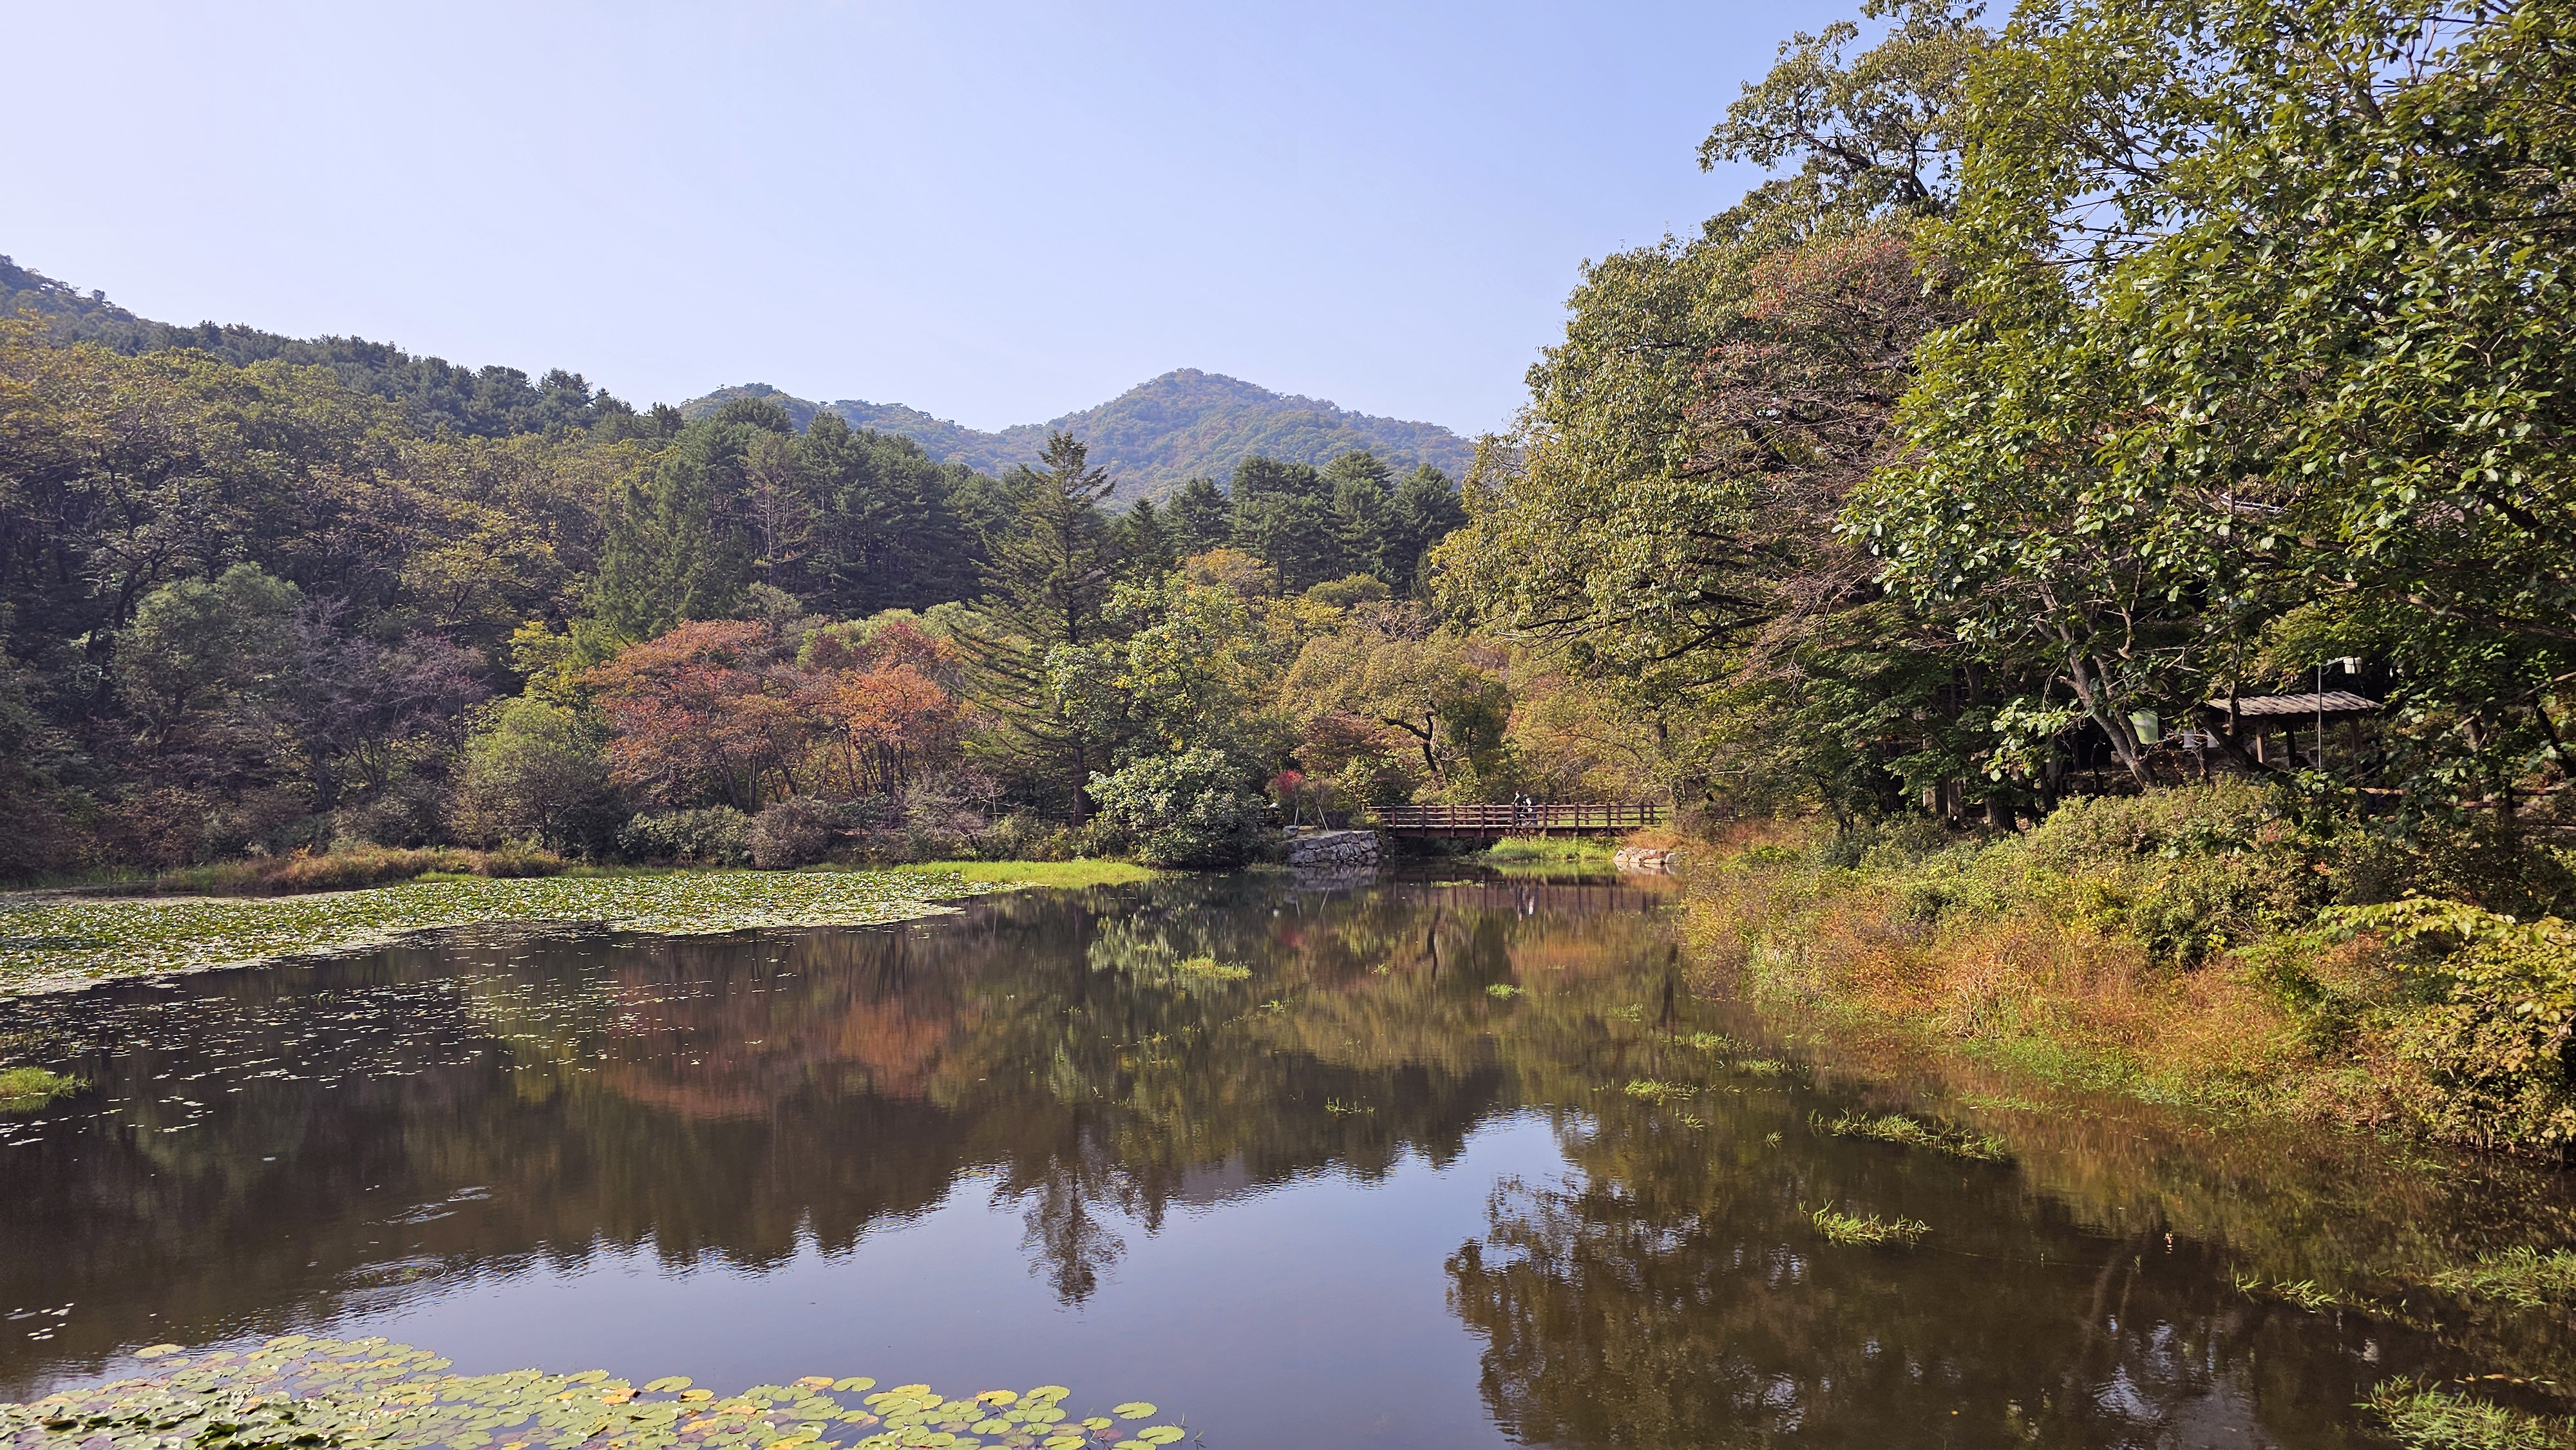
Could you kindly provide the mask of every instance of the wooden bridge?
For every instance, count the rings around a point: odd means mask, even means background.
[[[1402,837],[1441,837],[1456,838],[1564,834],[1619,834],[1669,822],[1669,806],[1640,803],[1567,803],[1530,805],[1492,804],[1398,806],[1382,811],[1382,828],[1390,835]]]

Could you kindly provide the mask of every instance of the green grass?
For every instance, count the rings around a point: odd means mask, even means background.
[[[0,994],[61,989],[117,977],[263,963],[286,957],[361,949],[422,929],[515,921],[588,922],[669,935],[703,935],[750,929],[874,924],[936,914],[944,901],[997,889],[996,879],[970,880],[952,870],[800,872],[710,871],[507,879],[463,878],[286,898],[19,899],[0,902]]]
[[[1474,854],[1465,859],[1503,868],[1553,865],[1609,868],[1616,845],[1606,838],[1576,837],[1504,837],[1486,850]]]
[[[1811,1122],[1820,1131],[1833,1136],[1863,1138],[1927,1150],[1976,1161],[2008,1163],[2012,1158],[2003,1141],[1993,1136],[1929,1124],[1897,1112],[1873,1116],[1847,1112],[1832,1119],[1812,1118]]]
[[[1253,974],[1250,968],[1242,965],[1221,962],[1212,957],[1202,956],[1183,960],[1175,964],[1174,970],[1183,974],[1221,981],[1248,981]]]
[[[0,1112],[24,1112],[45,1106],[55,1099],[78,1091],[83,1085],[80,1080],[31,1066],[0,1070]]]
[[[1640,1079],[1628,1082],[1623,1090],[1628,1096],[1662,1105],[1672,1101],[1685,1100],[1695,1096],[1700,1089],[1694,1086],[1661,1081]]]
[[[1829,1204],[1810,1214],[1811,1223],[1821,1236],[1833,1243],[1856,1246],[1914,1245],[1931,1229],[1927,1223],[1900,1217],[1889,1221],[1872,1214],[1855,1215],[1837,1212]]]
[[[2500,1299],[2529,1309],[2556,1303],[2576,1303],[2576,1252],[2560,1250],[2545,1254],[2526,1247],[2480,1256],[2473,1265],[2452,1268],[2433,1275],[2426,1282],[2434,1289]]]
[[[2411,1450],[2559,1450],[2576,1443],[2576,1426],[2561,1418],[2546,1418],[2464,1396],[2401,1377],[2374,1387],[2364,1405],[2378,1416],[2394,1439]]]
[[[954,874],[977,884],[1072,888],[1101,885],[1124,885],[1153,879],[1162,873],[1129,861],[1083,859],[1057,862],[1023,861],[934,861],[891,868],[906,873]]]

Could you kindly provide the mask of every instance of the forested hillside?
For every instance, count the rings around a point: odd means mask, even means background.
[[[273,355],[245,363],[35,279],[42,307],[0,326],[0,807],[0,874],[290,859],[342,847],[514,842],[594,857],[788,860],[866,839],[877,852],[1035,842],[1118,796],[1111,778],[1170,743],[1223,737],[1227,750],[1190,757],[1222,820],[1173,837],[1167,856],[1239,853],[1294,730],[1255,680],[1362,607],[1431,626],[1414,593],[1426,551],[1465,517],[1452,480],[1352,451],[1321,467],[1249,456],[1226,485],[1195,479],[1164,509],[1105,510],[1113,479],[1062,434],[998,477],[933,459],[915,442],[820,415],[802,427],[776,398],[737,397],[695,419],[609,407],[496,437],[457,427],[437,395],[402,391],[434,365],[361,368]],[[1363,720],[1335,748],[1377,760],[1378,796],[1461,774],[1457,746]],[[1182,717],[1113,656],[1169,628],[1233,621],[1169,662],[1200,693]]]
[[[1428,464],[1454,477],[1463,476],[1473,445],[1442,427],[1358,414],[1317,399],[1277,394],[1234,378],[1184,368],[1155,378],[1102,405],[1049,420],[987,433],[942,420],[906,406],[847,400],[820,403],[794,398],[760,383],[725,389],[681,405],[684,416],[699,416],[735,396],[775,397],[802,428],[819,411],[833,412],[852,425],[911,437],[937,458],[994,474],[1032,455],[1051,433],[1064,432],[1085,442],[1095,463],[1109,469],[1117,481],[1116,499],[1165,498],[1193,478],[1227,479],[1245,458],[1255,456],[1320,466],[1345,453],[1363,450],[1402,470]]]
[[[634,417],[635,410],[574,373],[557,368],[534,380],[518,369],[496,366],[471,369],[434,358],[416,357],[395,346],[352,337],[296,339],[238,324],[179,326],[140,318],[94,291],[85,294],[0,255],[0,319],[31,311],[47,319],[50,336],[61,342],[86,341],[127,356],[175,348],[197,350],[237,365],[273,360],[329,368],[346,388],[401,402],[422,428],[444,427],[479,437],[499,437],[566,428],[621,427]]]

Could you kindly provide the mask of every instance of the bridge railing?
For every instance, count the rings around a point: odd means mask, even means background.
[[[1626,831],[1667,823],[1670,808],[1656,803],[1565,803],[1518,806],[1507,804],[1420,805],[1387,808],[1380,814],[1385,829],[1398,834],[1443,835],[1502,835],[1559,831]]]

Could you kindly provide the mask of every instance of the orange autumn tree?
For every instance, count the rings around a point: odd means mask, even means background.
[[[958,692],[956,647],[901,617],[826,627],[812,635],[799,655],[810,697],[826,734],[822,755],[843,791],[897,793],[926,771],[955,757],[966,725],[968,708]]]
[[[751,621],[704,621],[683,624],[652,640],[631,646],[587,675],[611,728],[611,780],[660,805],[684,806],[712,799],[749,813],[773,796],[791,795],[820,724],[801,671],[776,659],[776,642],[768,625]]]

